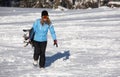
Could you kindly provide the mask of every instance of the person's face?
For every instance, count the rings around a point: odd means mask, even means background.
[[[46,22],[48,18],[48,16],[42,16],[43,21]]]

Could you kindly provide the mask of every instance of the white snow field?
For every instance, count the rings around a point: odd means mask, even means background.
[[[34,67],[32,63],[33,63],[33,49],[30,45],[24,48],[23,37],[24,32],[21,30],[31,28],[34,21],[39,18],[41,17],[41,11],[45,9],[23,8],[10,8],[0,7],[0,77],[120,77],[120,9],[118,8],[112,8],[102,7],[97,9],[75,10],[70,10],[60,11],[59,9],[55,10],[51,9],[46,9],[49,11],[49,15],[52,21],[55,28],[58,41],[59,47],[57,48],[53,46],[53,41],[49,32],[48,36],[48,43],[46,53],[46,67],[43,71],[38,67]]]

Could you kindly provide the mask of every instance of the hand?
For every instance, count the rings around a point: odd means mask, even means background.
[[[28,42],[31,43],[31,39],[29,39]]]
[[[57,48],[58,47],[57,40],[54,40],[54,44]]]

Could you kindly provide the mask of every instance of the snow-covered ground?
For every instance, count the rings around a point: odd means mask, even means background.
[[[38,18],[40,18],[42,9],[10,8],[6,8],[0,7],[0,77],[120,77],[120,9],[116,8],[110,8],[104,7],[97,9],[75,10],[67,10],[63,11],[57,10],[52,10],[48,9],[50,16],[51,19],[55,27],[59,45],[59,47],[57,48],[53,46],[53,42],[51,37],[49,33],[48,38],[48,42],[46,54],[47,59],[46,62],[46,66],[45,70],[41,70],[41,69],[32,65],[33,60],[32,57],[33,53],[33,49],[29,46],[25,48],[23,42],[23,34],[22,29],[27,29],[31,28],[34,21]]]

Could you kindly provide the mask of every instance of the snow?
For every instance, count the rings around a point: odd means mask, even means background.
[[[49,32],[48,36],[48,43],[46,53],[46,68],[42,70],[38,67],[34,67],[32,64],[33,60],[32,58],[33,52],[33,48],[29,46],[25,48],[24,46],[23,39],[23,34],[22,29],[27,29],[31,28],[34,21],[38,18],[40,18],[41,12],[44,9],[26,8],[10,8],[0,7],[0,77],[54,77],[120,77],[120,23],[120,9],[118,8],[111,8],[103,7],[95,9],[70,10],[66,10],[62,11],[58,9],[57,10],[51,9],[46,9],[49,11],[50,17],[55,27],[59,45],[59,47],[57,48],[53,46],[53,41]]]

